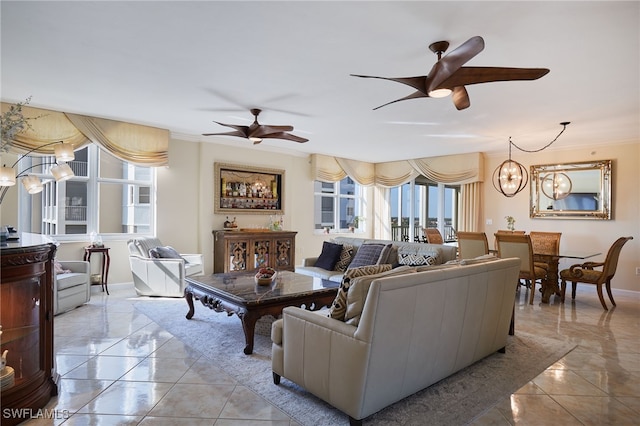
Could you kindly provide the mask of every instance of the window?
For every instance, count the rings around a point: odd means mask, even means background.
[[[330,183],[319,181],[314,181],[314,197],[315,201],[314,218],[314,226],[315,230],[332,229],[345,232],[351,227],[355,225],[356,218],[362,215],[364,211],[364,203],[362,187],[350,178],[347,177],[338,182]]]
[[[398,187],[391,188],[390,197],[392,239],[399,241],[412,241],[421,240],[423,236],[423,228],[430,227],[439,229],[445,241],[454,241],[458,220],[460,200],[460,186],[439,184],[428,180],[424,176],[420,176],[413,181]]]
[[[155,169],[136,165],[121,160],[93,145],[91,145],[75,152],[75,159],[68,163],[76,175],[67,181],[55,182],[48,173],[48,166],[32,169],[43,180],[44,188],[41,194],[29,195],[23,189],[20,194],[19,216],[24,218],[25,223],[20,223],[21,229],[52,236],[64,240],[65,236],[78,234],[87,235],[93,232],[103,235],[152,233],[154,228],[155,208],[154,196],[155,192]],[[41,163],[40,157],[28,157],[22,160],[28,165]],[[44,162],[54,162],[55,158],[45,158]]]

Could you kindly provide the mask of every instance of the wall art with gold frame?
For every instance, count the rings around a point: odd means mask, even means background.
[[[284,170],[244,165],[221,163],[215,162],[214,167],[214,214],[239,214],[243,213],[250,214],[284,214]]]

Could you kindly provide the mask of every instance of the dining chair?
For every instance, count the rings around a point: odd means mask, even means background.
[[[498,257],[503,258],[511,258],[515,257],[520,258],[521,262],[519,278],[530,282],[530,298],[529,303],[533,304],[535,292],[535,285],[538,280],[542,285],[547,278],[547,268],[535,265],[533,258],[533,250],[530,236],[525,234],[515,233],[495,233],[495,236],[498,249]]]
[[[487,237],[484,232],[471,232],[459,231],[457,234],[459,259],[469,259],[488,254],[489,250]]]
[[[440,232],[437,228],[424,228],[424,233],[427,243],[434,244],[444,244],[444,241],[442,236]]]
[[[615,274],[618,262],[620,252],[625,243],[634,238],[630,236],[617,239],[609,249],[604,262],[588,262],[573,265],[569,268],[565,269],[560,272],[561,284],[561,302],[565,301],[566,281],[571,281],[572,285],[572,299],[575,299],[576,293],[576,286],[578,282],[592,284],[596,285],[597,292],[601,303],[604,309],[609,310],[603,297],[602,290],[603,283],[606,287],[608,296],[613,306],[616,306],[611,290],[611,281]],[[602,267],[600,270],[593,269]]]
[[[527,233],[523,230],[497,230],[496,233],[511,235],[515,234],[519,234],[521,235]],[[494,248],[497,252],[498,249],[497,242],[497,240],[494,240]]]
[[[531,231],[529,234],[531,238],[532,246],[534,254],[534,263],[541,267],[545,267],[551,262],[556,262],[556,267],[559,260],[557,257],[559,255],[560,247],[561,232],[554,232]],[[557,276],[557,268],[550,268],[556,271]],[[555,278],[557,282],[557,277],[555,277]]]

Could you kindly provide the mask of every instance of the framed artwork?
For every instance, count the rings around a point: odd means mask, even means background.
[[[215,162],[214,167],[214,213],[219,214],[229,213],[234,214],[242,213],[253,214],[284,214],[283,208],[284,170],[264,168],[260,167]]]

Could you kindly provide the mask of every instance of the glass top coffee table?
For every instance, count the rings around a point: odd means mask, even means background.
[[[243,352],[248,355],[253,352],[255,325],[259,318],[266,315],[277,317],[281,314],[284,307],[291,306],[303,307],[308,310],[318,310],[325,306],[330,306],[336,295],[339,283],[296,273],[289,271],[279,271],[273,283],[267,286],[257,285],[254,279],[254,273],[237,272],[195,276],[186,277],[185,298],[190,308],[185,318],[190,319],[194,316],[195,311],[193,299],[199,300],[203,305],[217,312],[225,312],[229,315],[236,314],[241,320],[245,336],[246,344]]]

